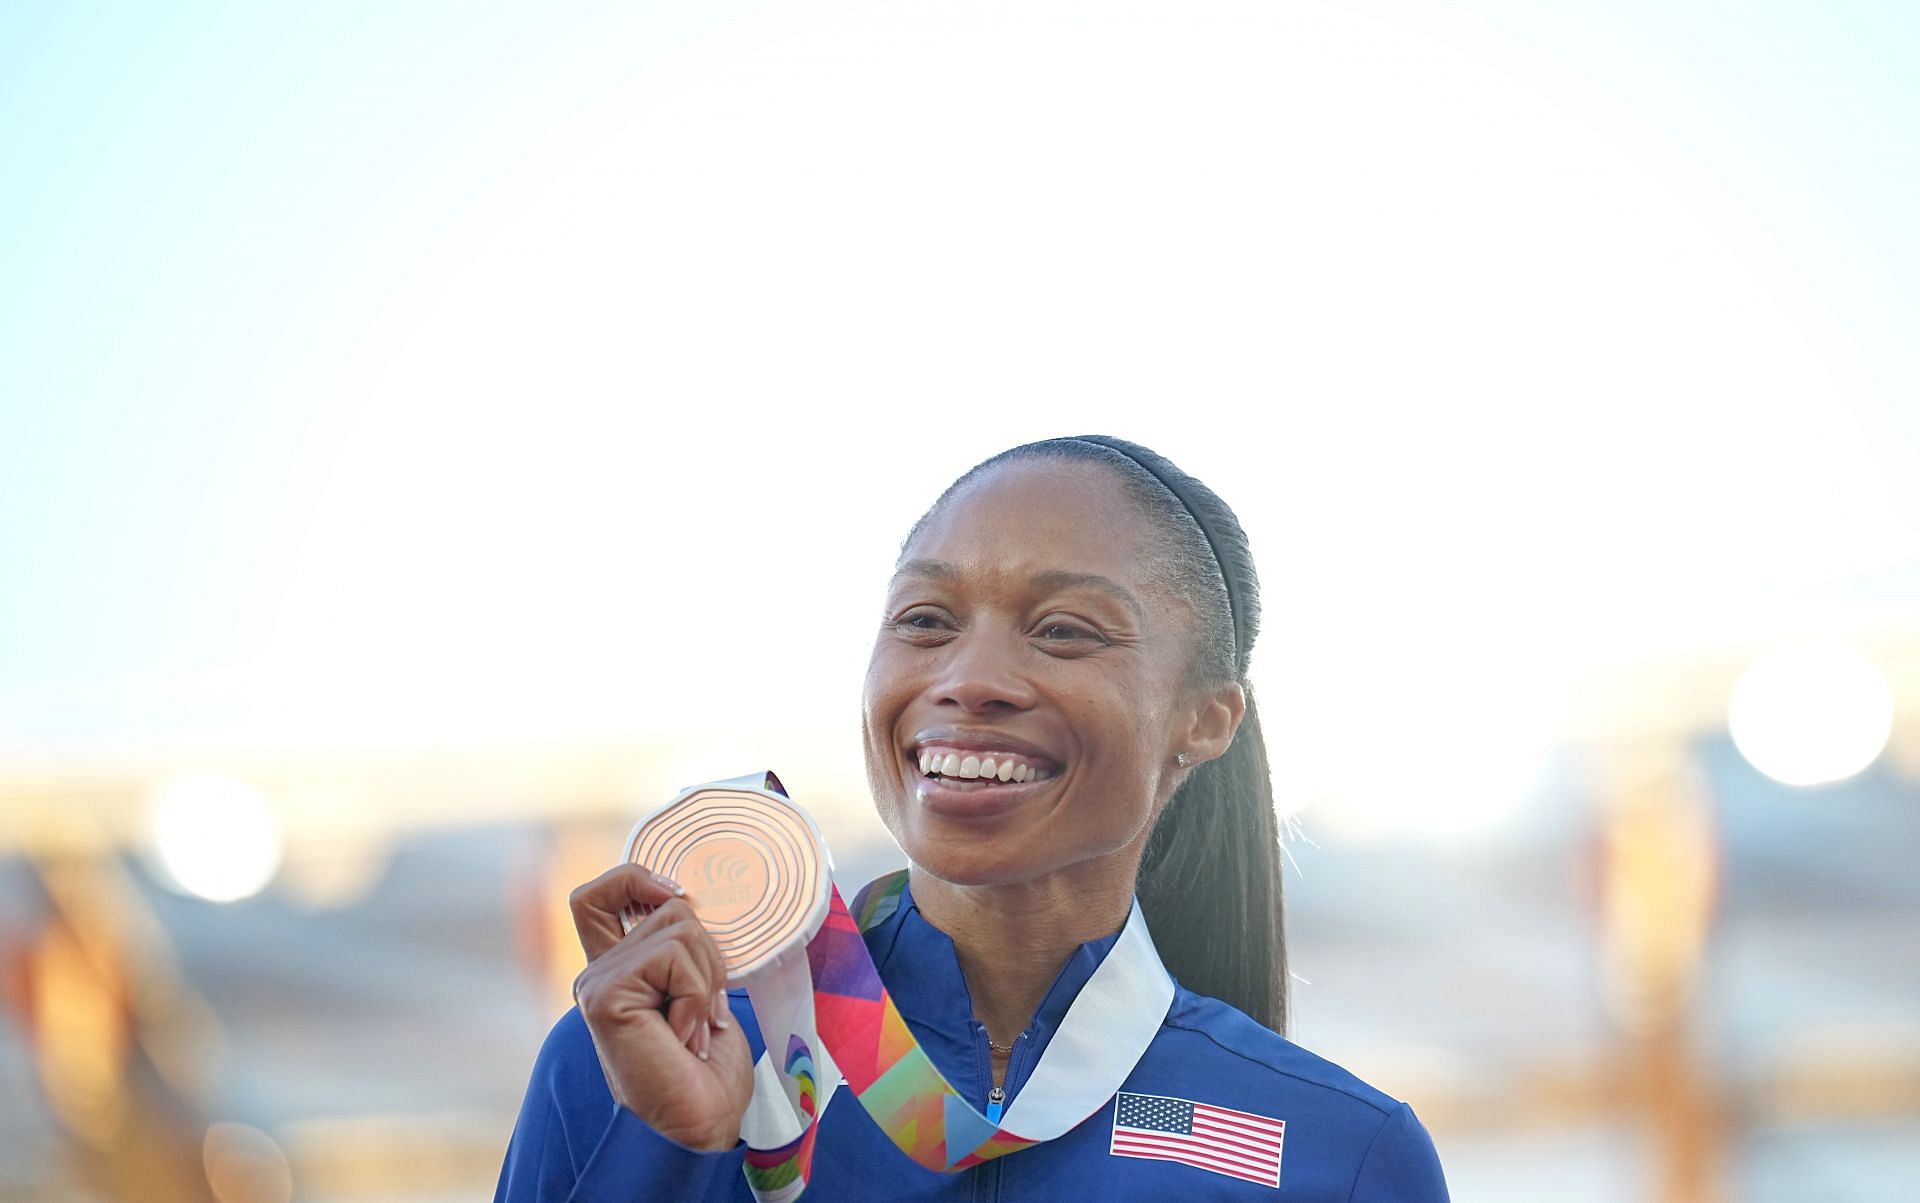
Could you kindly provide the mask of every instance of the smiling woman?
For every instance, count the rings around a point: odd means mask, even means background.
[[[950,487],[911,531],[892,579],[866,679],[863,710],[867,768],[876,807],[910,862],[857,899],[860,985],[834,988],[872,1004],[880,1065],[842,1064],[850,1091],[822,1081],[823,1113],[779,1160],[741,1142],[755,1091],[777,1090],[752,1006],[727,994],[724,961],[672,881],[627,864],[576,890],[572,907],[589,963],[577,982],[578,1007],[557,1024],[541,1053],[500,1180],[498,1200],[974,1199],[1265,1198],[1423,1203],[1447,1197],[1433,1145],[1410,1109],[1287,1040],[1279,842],[1261,730],[1245,680],[1260,594],[1244,534],[1229,508],[1206,487],[1145,447],[1093,436],[1028,444],[985,461]],[[649,912],[627,932],[619,916],[636,904]]]

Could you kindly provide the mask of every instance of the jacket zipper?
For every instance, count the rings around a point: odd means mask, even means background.
[[[996,1158],[975,1168],[973,1196],[977,1203],[999,1203],[1003,1158]],[[1003,1086],[991,1085],[986,1098],[985,1117],[997,1126],[1004,1112],[1006,1092]],[[975,1027],[982,1045],[987,1044],[986,1028],[975,1020]],[[987,1080],[992,1083],[991,1052],[989,1047],[986,1058]],[[1014,1046],[1017,1052],[1024,1037],[1024,1032],[1015,1038]],[[1010,1056],[1008,1068],[1009,1077],[1013,1070],[1013,1060]]]
[[[1001,1197],[1001,1182],[1004,1171],[1003,1158],[996,1158],[977,1168],[975,1199],[987,1203],[998,1203]],[[1006,1092],[1003,1086],[995,1085],[989,1088],[985,1117],[998,1126],[1004,1112]],[[1011,1077],[1021,1050],[1025,1032],[1015,1036],[1006,1074]],[[989,1068],[988,1079],[991,1083],[991,1054],[989,1050]],[[980,1026],[981,1040],[986,1040],[985,1028]]]

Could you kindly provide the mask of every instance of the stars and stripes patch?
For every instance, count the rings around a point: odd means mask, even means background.
[[[1115,1156],[1172,1161],[1278,1188],[1285,1123],[1279,1120],[1184,1099],[1122,1092],[1116,1098],[1110,1153]]]

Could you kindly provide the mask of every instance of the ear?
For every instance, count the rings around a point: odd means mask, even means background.
[[[1189,724],[1182,739],[1176,742],[1175,752],[1184,751],[1194,765],[1215,759],[1227,751],[1246,712],[1246,694],[1240,683],[1231,681],[1203,691],[1196,697]]]

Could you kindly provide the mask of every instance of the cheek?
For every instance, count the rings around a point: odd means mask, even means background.
[[[1093,749],[1098,793],[1111,800],[1106,810],[1118,826],[1137,826],[1149,820],[1157,801],[1162,753],[1169,742],[1168,715],[1164,709],[1158,707],[1110,713],[1098,728],[1105,734],[1098,749]]]
[[[892,695],[897,693],[898,676],[889,667],[887,649],[877,646],[870,657],[868,669],[863,682],[862,709],[863,716],[870,730],[883,713],[893,707]]]
[[[900,708],[892,701],[891,691],[895,678],[885,670],[883,650],[877,648],[873,654],[863,686],[861,702],[862,742],[870,795],[879,814],[891,831],[896,807],[894,796],[895,786],[891,770],[892,730]]]
[[[897,741],[899,721],[914,692],[914,684],[902,670],[898,649],[881,644],[874,649],[863,685],[862,700],[863,738],[870,756],[885,756]]]

